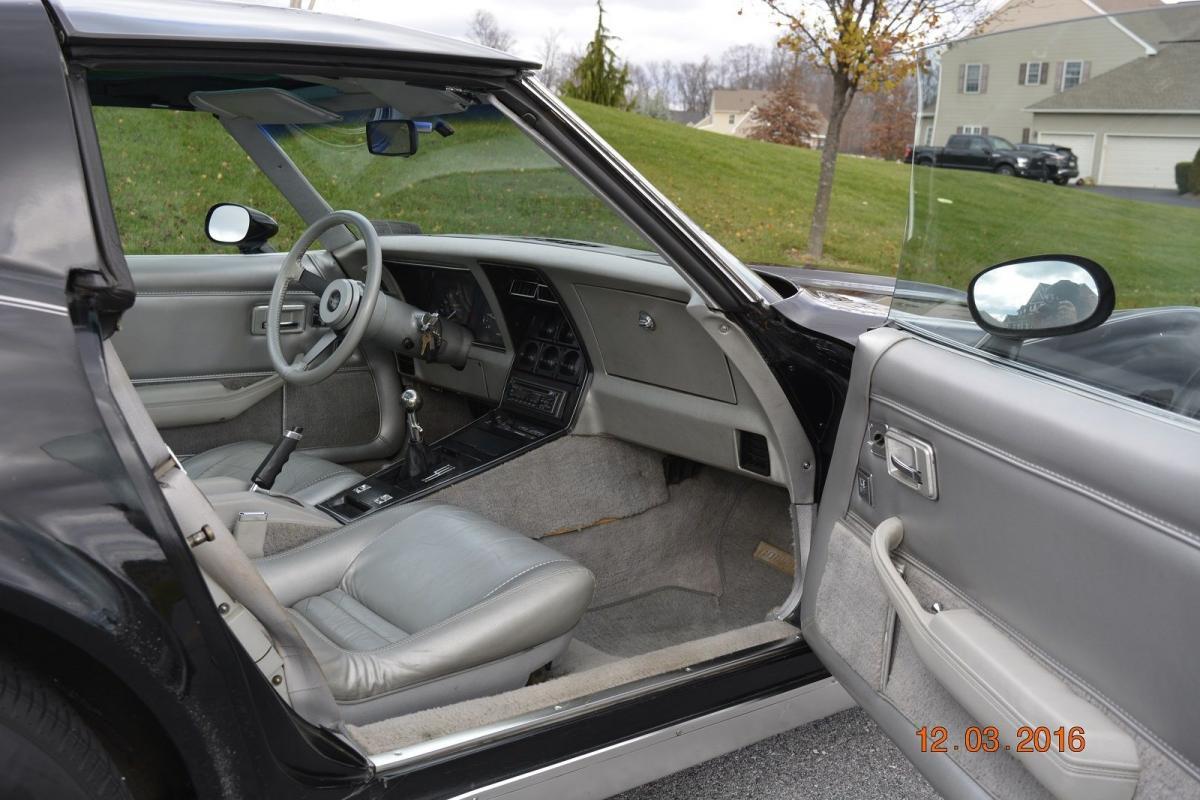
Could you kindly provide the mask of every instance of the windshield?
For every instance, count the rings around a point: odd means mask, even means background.
[[[528,237],[610,245],[650,250],[640,235],[492,105],[469,105],[455,113],[419,114],[420,108],[374,108],[345,112],[339,120],[315,124],[275,124],[265,128],[333,208],[353,208],[376,222],[392,223],[395,231],[418,230],[423,233]],[[417,151],[406,157],[374,155],[367,149],[364,120],[374,117],[412,118],[417,123]]]
[[[995,136],[990,137],[991,146],[995,149],[1002,149],[1011,150],[1016,148],[1007,140],[1003,138]]]

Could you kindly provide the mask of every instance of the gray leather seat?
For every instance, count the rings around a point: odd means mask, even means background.
[[[278,601],[288,608],[295,624],[317,660],[347,722],[361,723],[524,686],[530,674],[562,653],[592,597],[594,578],[587,569],[543,544],[461,508],[425,501],[382,511],[295,549],[254,562]]]
[[[329,461],[295,451],[277,478],[272,491],[290,496],[310,505],[314,505],[357,483],[363,476],[356,471]],[[270,451],[271,445],[253,440],[219,446],[188,458],[181,463],[194,481],[204,478],[227,477],[242,480],[248,485],[254,471]]]

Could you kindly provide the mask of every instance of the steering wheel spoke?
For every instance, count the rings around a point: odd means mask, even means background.
[[[306,370],[332,346],[339,341],[339,337],[336,331],[328,329],[317,342],[304,353],[298,356],[293,362],[292,366]]]
[[[303,289],[319,297],[323,295],[330,282],[312,271],[306,269],[302,269],[299,276],[293,282]]]

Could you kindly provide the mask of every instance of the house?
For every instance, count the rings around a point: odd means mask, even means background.
[[[772,93],[764,90],[719,90],[713,90],[710,102],[710,111],[704,118],[694,124],[694,128],[746,138],[756,125],[755,111],[770,102]],[[825,117],[810,103],[810,108],[819,120],[818,130],[810,139],[806,146],[819,148],[823,146],[828,123]]]
[[[1070,90],[1052,96],[1030,106],[1039,138],[1072,148],[1082,158],[1087,155],[1097,184],[1157,188],[1174,188],[1174,163],[1193,160],[1200,148],[1200,40],[1192,33],[1189,41],[1160,45],[1156,55],[1141,58],[1116,68]]]
[[[693,126],[702,120],[706,116],[704,112],[700,111],[679,110],[669,109],[667,113],[670,120],[677,123],[689,126]]]
[[[1177,41],[1200,35],[1200,2],[1166,5],[1157,0],[1010,0],[980,27],[980,34],[947,46],[942,53],[938,97],[931,117],[923,110],[918,115],[918,141],[939,144],[955,133],[980,133],[1003,137],[1013,142],[1038,142],[1070,147],[1079,159],[1080,176],[1106,184],[1168,188],[1173,186],[1173,162],[1191,159],[1200,143],[1200,105],[1193,96],[1196,77],[1193,48]],[[1175,84],[1164,88],[1164,78]]]

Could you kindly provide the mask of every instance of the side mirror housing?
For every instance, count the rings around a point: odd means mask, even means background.
[[[968,306],[973,319],[987,333],[998,338],[1014,340],[1066,335],[1095,328],[1108,319],[1115,305],[1115,292],[1111,279],[1102,266],[1088,259],[1069,255],[1043,255],[998,264],[981,272],[973,278],[968,288]]]
[[[270,216],[253,208],[231,203],[221,203],[212,206],[208,211],[205,222],[206,233],[209,239],[217,243],[235,245],[243,253],[269,252],[267,241],[278,232],[278,223]]]
[[[366,138],[369,152],[374,155],[409,157],[417,151],[419,139],[417,124],[411,120],[375,120],[366,123]]]

